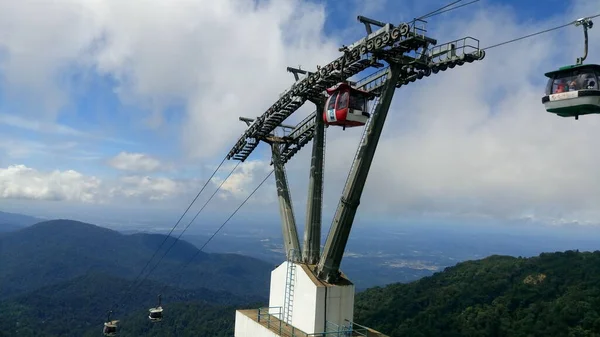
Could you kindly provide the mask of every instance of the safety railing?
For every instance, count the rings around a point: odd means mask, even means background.
[[[311,113],[303,119],[289,135],[291,138],[295,138],[309,129],[313,127],[314,127],[314,121],[315,115],[318,111],[314,111]]]
[[[415,36],[418,36],[424,38],[427,31],[427,21],[419,19],[413,19],[411,26],[410,24],[410,29],[411,33]]]
[[[374,91],[382,87],[386,80],[389,73],[389,68],[386,67],[377,71],[358,81],[355,86],[357,89],[374,93]]]
[[[281,318],[283,313],[282,307],[267,307],[257,309],[257,322],[262,324],[272,331],[277,333],[282,336],[297,337],[341,337],[360,336],[369,337],[369,329],[350,321],[346,320],[347,324],[340,325],[330,322],[326,322],[326,331],[313,333],[308,333],[296,328],[290,324],[285,323]]]
[[[432,47],[428,49],[428,55],[432,63],[438,63],[458,58],[463,55],[470,54],[480,51],[479,44],[479,40],[471,37],[466,37],[438,45]]]

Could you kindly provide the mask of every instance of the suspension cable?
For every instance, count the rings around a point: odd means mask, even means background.
[[[176,239],[172,243],[158,261],[150,270],[146,275],[129,294],[130,295],[146,281],[146,280],[152,273],[160,264],[164,258],[170,251],[175,245],[199,215],[221,189],[225,183],[231,176],[241,163],[239,160],[237,163],[229,173],[227,176],[220,184],[217,188],[192,219],[186,226]],[[121,303],[125,303],[131,296],[127,296]]]
[[[203,250],[208,244],[223,228],[244,205],[258,190],[267,180],[273,173],[275,170],[271,170],[263,180],[259,184],[245,199],[233,212],[207,240],[198,250],[186,263],[181,269],[178,274],[179,275],[178,279],[176,283],[179,283],[183,274],[182,273],[185,269]],[[165,284],[162,289],[161,292],[165,290],[169,286]]]
[[[442,10],[444,7],[441,8],[436,11],[426,15],[418,19],[425,19],[445,13],[463,7],[467,6],[480,1],[481,0],[473,0],[473,1],[450,8],[443,10]],[[457,1],[445,7],[447,7],[460,1]]]
[[[219,165],[207,180],[195,197],[191,202],[175,224],[171,229],[167,235],[148,261],[134,280],[129,287],[129,288],[121,298],[126,298],[131,292],[135,284],[149,265],[152,260],[168,239],[172,233],[179,224],[183,218],[196,201],[211,180],[227,159],[225,156]],[[113,309],[117,307],[119,302],[121,304],[122,299],[117,302],[117,304],[113,305]]]
[[[424,19],[428,17],[432,16],[444,9],[449,7],[462,1],[463,0],[457,0],[453,2],[428,13],[417,18],[414,20],[419,20]]]
[[[511,43],[525,39],[559,29],[575,24],[578,20],[575,20],[568,23],[558,26],[530,34],[503,42],[493,45],[487,47],[480,50],[486,50],[490,49]],[[593,16],[587,17],[585,18],[590,19],[595,18],[600,16],[600,13]]]
[[[467,3],[452,7],[454,5],[464,0],[456,0],[456,1],[444,6],[417,18],[414,20],[422,20],[430,18],[459,8],[467,6],[480,1],[481,0],[474,0]]]

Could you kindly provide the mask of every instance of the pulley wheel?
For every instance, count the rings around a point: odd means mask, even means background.
[[[387,44],[390,40],[390,35],[388,33],[384,33],[386,34],[383,34],[382,38],[382,42],[385,44]]]
[[[407,36],[410,30],[410,26],[408,24],[404,23],[403,22],[400,26],[399,33],[400,31],[400,35],[405,36]]]
[[[375,46],[376,48],[380,48],[383,44],[382,38],[381,37],[377,37],[375,40]]]

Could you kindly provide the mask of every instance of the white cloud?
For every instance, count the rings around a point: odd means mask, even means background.
[[[4,124],[10,126],[29,130],[39,132],[43,132],[54,133],[64,135],[76,136],[80,136],[84,135],[83,133],[70,127],[64,125],[53,123],[44,123],[38,120],[29,119],[23,118],[19,116],[8,114],[4,114],[0,113],[0,124]]]
[[[109,196],[123,196],[129,198],[133,198],[153,200],[162,200],[172,198],[188,191],[186,187],[188,185],[184,182],[178,182],[168,178],[160,177],[138,176],[128,176],[120,178],[118,186],[112,187],[109,191]]]
[[[149,155],[141,153],[131,153],[123,151],[118,154],[112,158],[108,161],[109,165],[119,170],[128,171],[141,171],[146,172],[155,171],[161,168],[162,164],[159,160]]]
[[[0,168],[0,197],[4,199],[24,199],[45,200],[66,201],[95,202],[97,195],[97,189],[102,182],[96,177],[87,177],[78,172],[72,170],[62,171],[41,172],[23,165],[14,165],[6,168]]]
[[[195,179],[177,179],[168,177],[141,175],[130,175],[112,178],[100,178],[83,174],[74,170],[62,170],[44,171],[21,165],[12,165],[5,168],[0,168],[0,199],[25,199],[32,200],[65,201],[77,203],[89,203],[119,206],[125,203],[143,204],[148,201],[165,202],[173,208],[179,208],[183,204],[190,201],[204,183]],[[237,173],[232,174],[229,180],[224,183],[220,195],[221,201],[214,200],[221,205],[232,203],[237,206],[239,202],[247,197],[269,171],[269,166],[259,161],[250,161],[240,166]],[[253,202],[270,203],[274,201],[272,186],[264,185]],[[218,176],[213,179],[211,187],[215,188],[223,181]],[[209,188],[204,193],[199,202],[206,199],[215,189]]]
[[[337,56],[337,47],[342,43],[323,36],[324,13],[321,6],[297,1],[269,1],[256,6],[254,1],[180,1],[176,6],[169,2],[107,1],[64,1],[50,7],[34,5],[26,1],[5,2],[0,11],[0,49],[12,57],[0,59],[0,69],[4,82],[16,92],[34,94],[51,111],[64,99],[65,88],[53,81],[66,64],[76,64],[114,78],[122,101],[146,107],[155,127],[161,124],[160,112],[172,103],[186,106],[181,128],[188,153],[204,158],[226,151],[245,126],[236,120],[239,115],[253,117],[262,113],[293,80],[284,67],[301,64],[308,70]],[[595,153],[599,123],[597,116],[584,116],[578,121],[560,118],[545,112],[541,100],[545,83],[544,72],[572,62],[582,53],[582,28],[569,28],[490,50],[483,61],[456,68],[401,88],[396,95],[358,212],[383,212],[392,216],[411,214],[480,214],[493,217],[538,219],[549,222],[600,222],[597,205],[600,200],[599,158]],[[481,39],[483,47],[596,13],[597,1],[574,1],[572,11],[537,22],[525,22],[506,6],[478,5],[461,9],[459,14],[440,15],[430,20],[428,33],[442,42],[469,35]],[[325,201],[329,213],[335,208],[362,130],[329,130],[327,145]],[[111,185],[113,194],[131,198],[168,199],[185,185],[169,178],[125,177],[121,189]],[[268,170],[266,163],[247,163],[223,186],[228,195],[240,197],[250,192]],[[306,191],[310,151],[309,145],[287,166],[297,206],[302,207]],[[589,64],[599,59],[600,48],[595,30],[591,30]],[[273,185],[263,187],[265,195],[276,196]],[[376,13],[380,5],[366,9]],[[347,23],[363,28],[353,20]]]
[[[40,157],[46,155],[55,156],[78,155],[85,155],[89,156],[94,154],[83,151],[77,150],[78,144],[79,143],[70,141],[64,142],[46,142],[13,137],[0,136],[0,150],[4,151],[6,156],[12,159],[33,158]]]
[[[53,135],[66,136],[95,140],[105,141],[130,145],[134,145],[136,143],[126,140],[103,136],[89,131],[84,132],[63,124],[61,124],[42,119],[42,120],[32,118],[21,115],[0,113],[0,124],[15,128]]]
[[[85,203],[117,204],[124,200],[135,201],[180,200],[175,199],[187,195],[197,184],[192,181],[179,181],[163,177],[135,176],[126,176],[113,179],[106,179],[102,180],[94,176],[88,176],[73,170],[55,171],[45,172],[22,165],[12,165],[5,168],[0,168],[0,199],[20,199],[62,201]]]
[[[184,146],[191,155],[204,158],[223,151],[244,128],[236,119],[241,114],[257,115],[268,108],[269,101],[294,80],[286,71],[286,66],[302,64],[310,68],[328,61],[337,54],[338,43],[325,38],[322,32],[325,19],[323,6],[297,0],[255,2],[251,0],[192,1],[160,2],[110,0],[106,1],[78,1],[64,0],[50,6],[24,1],[2,3],[0,14],[0,26],[3,30],[0,47],[9,57],[0,59],[0,69],[7,87],[13,87],[16,93],[37,93],[48,111],[55,112],[65,101],[68,88],[58,85],[54,80],[66,65],[76,65],[116,79],[116,90],[123,102],[139,105],[147,109],[146,121],[155,126],[161,125],[163,110],[172,104],[182,104],[186,109],[182,126]]]
[[[241,200],[248,196],[269,173],[272,169],[268,162],[257,160],[248,160],[238,166],[238,167],[221,186],[221,191],[226,193],[219,193],[222,198],[227,199],[232,197]],[[213,181],[216,186],[220,185],[225,177],[225,173],[222,178],[218,177],[213,178]],[[222,170],[228,173],[232,170],[235,164],[229,164]],[[266,182],[264,187],[261,187],[262,191],[269,190],[269,193],[274,193],[266,186]],[[264,200],[267,194],[265,193],[261,193],[262,197],[257,198]],[[274,199],[266,197],[271,201]]]

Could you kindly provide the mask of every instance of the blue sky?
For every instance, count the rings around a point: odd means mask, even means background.
[[[355,20],[358,14],[397,24],[449,3],[445,1],[261,1],[258,7],[249,1],[199,1],[149,2],[137,7],[136,1],[83,2],[77,5],[67,1],[34,5],[26,0],[0,4],[0,117],[0,209],[39,215],[95,219],[170,218],[182,211],[244,129],[237,116],[259,116],[293,80],[284,67],[300,65],[309,69],[337,57],[340,44],[348,44],[364,35],[364,27]],[[551,224],[575,223],[600,224],[595,173],[600,162],[592,153],[597,121],[592,116],[576,123],[546,114],[540,102],[544,87],[543,71],[572,62],[582,52],[581,28],[570,27],[558,32],[491,50],[484,61],[441,74],[398,90],[359,212],[366,218],[392,222],[398,219],[439,217],[476,223],[480,217],[502,220],[526,219]],[[486,46],[594,14],[594,1],[545,1],[543,7],[536,1],[483,1],[430,19],[428,32],[440,42],[467,36],[477,37]],[[327,174],[325,219],[332,215],[361,131],[328,129]],[[269,171],[269,157],[263,145],[226,185],[208,213],[212,219],[225,218]],[[299,222],[304,217],[310,146],[287,165]],[[272,179],[241,216],[279,221]],[[600,41],[592,29],[589,62],[598,61]],[[287,122],[300,121],[312,108],[307,105]],[[200,200],[206,200],[220,181],[216,179]],[[223,179],[233,164],[229,162],[216,178]],[[563,54],[556,48],[566,46]]]

